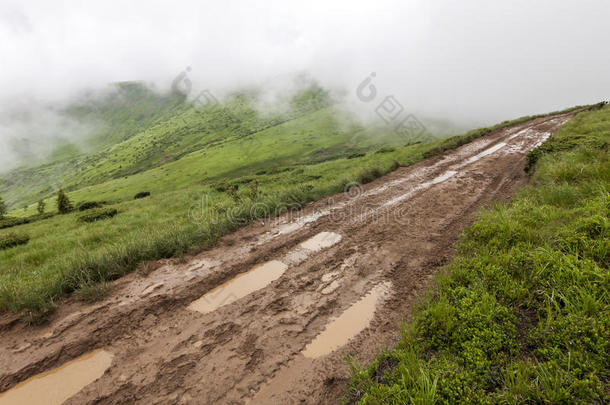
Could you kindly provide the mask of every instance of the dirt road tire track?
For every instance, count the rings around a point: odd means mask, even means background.
[[[149,274],[133,273],[115,282],[110,296],[97,304],[83,304],[67,298],[45,326],[26,327],[8,313],[0,317],[0,391],[4,391],[31,376],[57,366],[91,350],[102,348],[114,354],[113,364],[102,377],[66,401],[73,404],[160,403],[336,403],[343,393],[349,370],[343,356],[348,353],[364,363],[393,342],[418,294],[424,291],[432,276],[453,257],[452,247],[462,229],[474,219],[472,214],[482,206],[509,198],[528,179],[523,171],[525,154],[572,116],[567,114],[535,120],[495,132],[454,150],[392,173],[362,187],[355,199],[343,194],[314,203],[298,213],[304,225],[297,227],[288,215],[262,225],[259,221],[221,239],[215,248],[184,260],[160,262]],[[210,290],[259,264],[272,260],[286,260],[302,242],[322,232],[335,232],[343,236],[340,242],[293,266],[265,288],[207,314],[190,311],[187,306]],[[392,293],[377,309],[369,327],[336,352],[318,359],[306,359],[299,353],[323,330],[325,326],[382,281],[392,283]]]

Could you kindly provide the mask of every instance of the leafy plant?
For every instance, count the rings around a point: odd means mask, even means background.
[[[86,202],[81,202],[77,203],[76,208],[77,210],[82,212],[83,211],[89,210],[94,208],[98,208],[102,206],[102,203],[95,201],[84,201]]]
[[[237,183],[233,183],[228,185],[225,191],[227,195],[231,197],[234,201],[240,201],[241,199],[240,195],[238,194],[239,186]]]
[[[259,185],[258,181],[255,179],[249,183],[248,197],[252,200],[256,200],[260,195]]]
[[[135,193],[134,199],[139,199],[147,197],[151,195],[152,194],[148,191],[144,191],[140,192],[139,191],[136,195]]]
[[[3,219],[7,212],[7,206],[4,200],[0,196],[0,219]]]
[[[80,221],[88,223],[106,219],[111,218],[117,215],[118,211],[116,208],[108,208],[104,209],[94,209],[87,213],[80,215],[78,218]]]
[[[45,210],[46,204],[44,200],[39,200],[37,206],[37,211],[39,215],[43,215]]]
[[[70,212],[73,210],[73,206],[69,198],[65,192],[61,189],[58,191],[57,198],[57,206],[58,210],[61,214],[65,214]]]
[[[30,239],[29,235],[23,234],[10,233],[5,235],[0,235],[0,250],[4,250],[9,248],[28,243]]]

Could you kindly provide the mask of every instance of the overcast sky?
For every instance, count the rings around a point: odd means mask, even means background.
[[[355,97],[356,87],[374,71],[373,84],[381,97],[393,94],[409,111],[480,124],[607,99],[610,94],[610,3],[606,0],[521,0],[505,1],[463,0],[287,1],[102,1],[0,0],[0,109],[8,110],[7,103],[34,98],[58,102],[82,88],[103,86],[111,81],[142,80],[155,82],[161,89],[169,87],[173,78],[188,66],[192,68],[189,74],[195,87],[221,90],[247,84],[267,83],[269,79],[295,72],[307,72],[326,86],[347,89],[353,108],[372,109],[374,103],[367,105]],[[0,142],[9,135],[0,128]]]

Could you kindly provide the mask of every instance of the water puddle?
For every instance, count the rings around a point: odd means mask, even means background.
[[[467,159],[463,162],[453,167],[454,170],[448,170],[430,181],[422,183],[412,188],[410,191],[392,199],[383,204],[382,208],[394,205],[411,197],[416,193],[447,180],[458,174],[458,170],[483,158],[494,153],[507,146],[507,142],[501,142],[488,148],[477,154]],[[511,136],[511,139],[521,134],[524,131],[521,131]]]
[[[300,218],[292,222],[277,227],[275,236],[284,235],[288,234],[300,229],[306,225],[316,221],[322,217],[330,214],[330,209],[326,209]]]
[[[515,139],[515,138],[520,136],[532,130],[531,128],[526,128],[524,129],[519,131],[510,136],[508,139],[509,140]]]
[[[287,254],[283,259],[284,262],[292,266],[296,266],[302,263],[310,257],[312,253],[315,253],[332,246],[338,243],[342,240],[342,236],[339,234],[331,232],[321,232],[302,243]]]
[[[328,354],[347,343],[351,339],[367,327],[373,318],[375,310],[379,302],[385,299],[390,289],[390,282],[385,282],[377,285],[366,295],[350,307],[338,317],[332,320],[320,334],[309,344],[306,347],[302,353],[306,358],[317,358]]]
[[[316,252],[321,250],[332,246],[341,241],[342,236],[336,233],[330,232],[321,232],[301,244],[300,246],[313,252]]]
[[[468,159],[458,166],[460,168],[475,162],[481,159],[486,156],[490,155],[501,149],[507,145],[507,143],[503,142],[501,142],[497,144]]]
[[[394,205],[404,200],[409,198],[419,191],[424,190],[432,186],[440,183],[445,181],[454,176],[458,173],[457,171],[449,170],[429,181],[422,183],[416,186],[408,192],[392,199],[383,204],[382,207],[383,208]]]
[[[534,149],[540,146],[545,142],[549,139],[548,138],[552,135],[550,132],[546,132],[542,134],[542,135],[536,142],[533,146],[532,149]]]
[[[102,350],[95,350],[57,368],[32,377],[20,383],[13,388],[0,395],[0,405],[20,404],[35,405],[59,405],[77,393],[86,386],[101,377],[110,366],[112,362],[113,354]]]
[[[288,266],[282,262],[275,260],[254,267],[250,270],[219,286],[210,291],[189,305],[187,309],[203,313],[208,313],[229,304],[254,292],[265,287],[272,282],[280,277],[286,271]]]

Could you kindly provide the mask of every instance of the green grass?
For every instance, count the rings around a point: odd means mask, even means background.
[[[350,182],[366,183],[402,165],[406,166],[431,155],[462,144],[491,130],[477,130],[458,137],[404,146],[407,140],[384,128],[363,128],[337,113],[322,99],[305,102],[297,96],[295,110],[285,117],[260,117],[240,97],[231,101],[231,114],[226,114],[224,107],[201,111],[188,109],[171,118],[98,153],[95,168],[80,163],[65,173],[66,178],[76,179],[72,187],[81,187],[68,193],[73,203],[104,202],[104,208],[120,214],[100,221],[83,222],[78,212],[62,215],[29,216],[32,222],[10,228],[31,236],[28,246],[17,246],[0,252],[0,311],[27,309],[44,313],[51,311],[55,300],[65,294],[117,278],[145,262],[201,250],[211,245],[221,236],[253,220],[342,191]],[[150,159],[163,151],[172,157],[167,162]],[[190,140],[171,153],[179,135]],[[151,192],[151,197],[134,200],[134,195],[143,191]],[[56,198],[46,199],[46,207],[55,211]],[[123,164],[129,172],[114,173]],[[154,154],[143,153],[149,145]],[[151,147],[156,142],[162,143],[163,147]],[[36,204],[32,204],[28,212],[34,212]],[[506,122],[496,127],[508,126],[513,122]],[[198,124],[211,129],[202,131]]]
[[[346,402],[365,404],[424,404],[461,403],[502,404],[532,403],[549,404],[576,403],[601,404],[610,402],[610,246],[610,163],[608,152],[610,137],[610,107],[600,110],[580,113],[530,156],[531,185],[522,190],[512,202],[480,213],[478,221],[465,231],[459,244],[457,257],[437,281],[437,288],[414,310],[409,322],[404,325],[401,339],[395,348],[383,352],[371,365],[364,367],[354,364]]]

